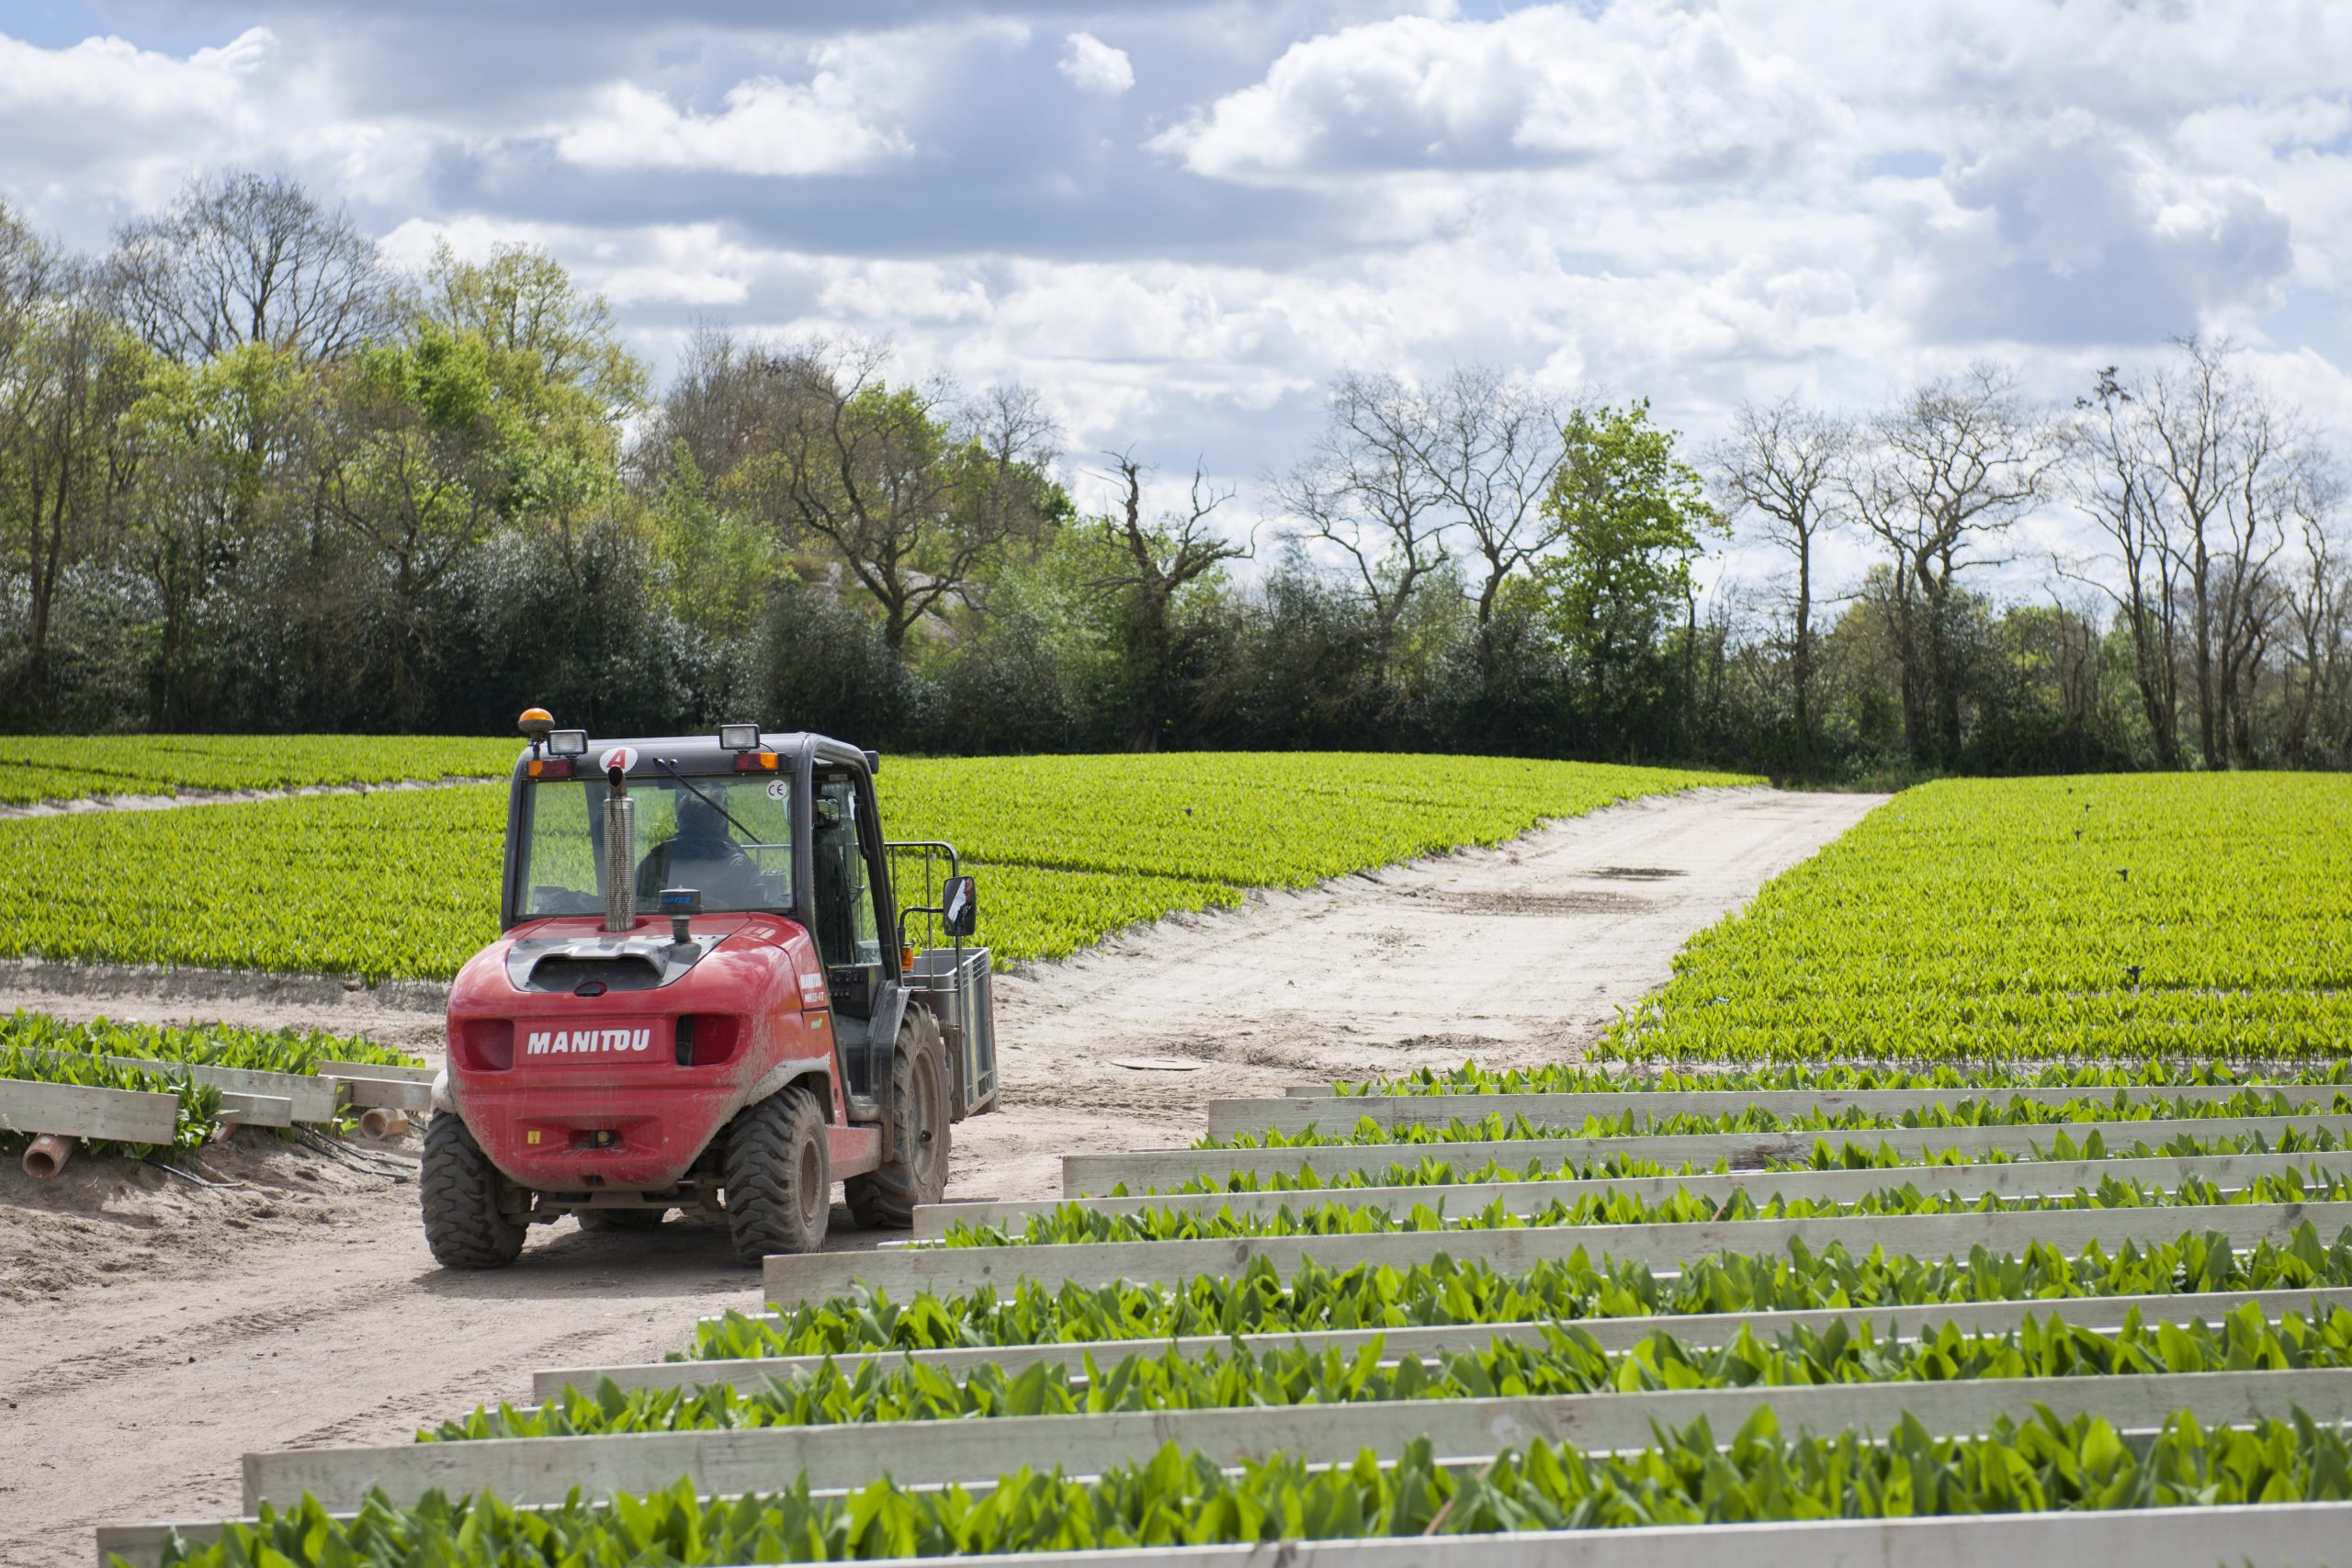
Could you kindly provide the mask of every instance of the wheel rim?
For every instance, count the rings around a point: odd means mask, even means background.
[[[829,1196],[825,1190],[823,1151],[818,1140],[813,1137],[804,1141],[799,1153],[795,1184],[801,1220],[805,1227],[813,1229],[823,1218]]]
[[[916,1059],[912,1078],[916,1115],[913,1125],[916,1142],[914,1164],[918,1177],[927,1188],[937,1184],[932,1179],[938,1175],[946,1151],[941,1134],[944,1127],[936,1056],[925,1052]]]

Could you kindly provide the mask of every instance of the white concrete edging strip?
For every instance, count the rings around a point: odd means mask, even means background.
[[[1309,1168],[1327,1177],[1345,1173],[1384,1173],[1393,1165],[1440,1159],[1458,1169],[1476,1170],[1491,1162],[1521,1167],[1534,1160],[1557,1165],[1617,1156],[1707,1168],[1721,1159],[1736,1169],[1806,1160],[1817,1145],[1891,1148],[1906,1156],[1957,1151],[1969,1155],[1999,1151],[2024,1157],[2052,1146],[2062,1134],[2078,1145],[2096,1134],[2113,1145],[2162,1145],[2182,1135],[2203,1141],[2260,1134],[2272,1139],[2288,1131],[2352,1135],[2352,1114],[2305,1113],[2278,1116],[2107,1121],[1946,1128],[1892,1127],[1719,1134],[1541,1137],[1491,1141],[1350,1144],[1266,1149],[1155,1149],[1063,1156],[1063,1187],[1068,1196],[1101,1194],[1120,1184],[1139,1191],[1171,1189],[1199,1177],[1295,1175]]]
[[[2036,1241],[2070,1253],[2095,1240],[2112,1249],[2127,1242],[2171,1241],[2186,1232],[2220,1233],[2235,1247],[2282,1242],[2307,1222],[2329,1243],[2352,1221],[2352,1201],[2009,1211],[1896,1216],[1855,1216],[1231,1238],[1152,1242],[905,1248],[867,1253],[770,1255],[763,1263],[764,1299],[782,1307],[840,1297],[859,1281],[902,1303],[925,1291],[944,1295],[986,1285],[1005,1290],[1025,1278],[1045,1284],[1170,1283],[1196,1275],[1238,1277],[1260,1258],[1286,1273],[1309,1258],[1336,1269],[1364,1263],[1410,1267],[1443,1255],[1515,1273],[1539,1262],[1564,1260],[1577,1252],[1655,1267],[1722,1253],[1778,1254],[1798,1240],[1817,1252],[1834,1245],[1938,1258],[1972,1249],[2016,1250]]]
[[[865,1360],[921,1365],[953,1376],[989,1363],[1011,1374],[1040,1363],[1079,1369],[1089,1355],[1103,1369],[1131,1356],[1229,1354],[1237,1346],[1256,1355],[1272,1350],[1335,1351],[1351,1357],[1377,1340],[1385,1361],[1515,1342],[1539,1347],[1552,1327],[1582,1331],[1609,1351],[1626,1349],[1654,1333],[1668,1333],[1687,1348],[1718,1347],[1746,1328],[1766,1344],[1785,1332],[1868,1322],[1883,1337],[1913,1337],[1951,1325],[1970,1333],[2007,1333],[2030,1316],[2045,1321],[2055,1314],[2073,1326],[2111,1332],[2134,1311],[2147,1323],[2213,1322],[2250,1303],[2275,1323],[2282,1314],[2352,1307],[2352,1287],[1990,1301],[1893,1306],[1588,1318],[1341,1330],[1322,1330],[910,1349],[882,1349],[826,1355],[660,1362],[535,1371],[531,1398],[543,1404],[571,1387],[588,1393],[605,1380],[623,1389],[730,1386],[747,1390],[835,1363],[851,1370]]]
[[[139,1091],[21,1079],[0,1079],[0,1128],[36,1135],[43,1134],[146,1145],[170,1145],[176,1134],[179,1101],[176,1094],[160,1091]]]
[[[1367,1119],[1382,1126],[1440,1125],[1500,1116],[1506,1123],[1521,1117],[1533,1126],[1577,1127],[1590,1117],[1617,1118],[1631,1113],[1654,1120],[1682,1114],[1721,1116],[1754,1110],[1786,1116],[1848,1112],[1886,1116],[1968,1101],[2006,1105],[2016,1100],[2047,1106],[2069,1103],[2223,1103],[2248,1092],[2281,1096],[2286,1106],[2352,1110],[2352,1085],[2203,1086],[2088,1089],[2042,1087],[1832,1090],[1693,1090],[1384,1096],[1324,1100],[1277,1098],[1212,1100],[1208,1109],[1207,1134],[1218,1138],[1271,1131],[1295,1134],[1317,1127],[1328,1133],[1344,1133]]]
[[[1159,1213],[1268,1216],[1335,1203],[1348,1208],[1380,1207],[1401,1214],[1422,1203],[1455,1218],[1501,1201],[1509,1213],[1528,1215],[1553,1202],[1617,1193],[1655,1203],[1681,1192],[1720,1202],[1745,1192],[1759,1203],[1772,1197],[1846,1201],[1905,1185],[1966,1197],[2070,1195],[2079,1188],[2096,1188],[2105,1178],[2174,1185],[2201,1178],[2227,1190],[2240,1190],[2262,1175],[2312,1169],[2352,1179],[2352,1150],[2301,1154],[2163,1156],[2132,1159],[2017,1162],[1826,1170],[1777,1169],[1704,1175],[1414,1185],[1013,1201],[984,1201],[919,1205],[911,1227],[915,1239],[938,1239],[954,1224],[1016,1229],[1028,1220],[1069,1207],[1102,1215]]]
[[[2154,1427],[2182,1409],[2206,1426],[2286,1416],[2298,1407],[2321,1424],[2352,1421],[2352,1369],[2089,1376],[1316,1404],[475,1440],[246,1454],[243,1463],[244,1510],[311,1495],[329,1510],[357,1508],[370,1488],[380,1488],[395,1506],[413,1505],[426,1491],[490,1492],[511,1503],[559,1502],[575,1487],[590,1498],[661,1489],[687,1477],[701,1494],[773,1490],[805,1473],[809,1487],[856,1487],[886,1473],[904,1485],[992,1479],[1014,1463],[1080,1475],[1147,1460],[1170,1442],[1227,1464],[1287,1450],[1311,1460],[1336,1461],[1369,1449],[1392,1457],[1407,1443],[1427,1437],[1440,1460],[1484,1459],[1534,1438],[1591,1450],[1646,1448],[1655,1425],[1679,1430],[1703,1416],[1726,1441],[1758,1407],[1770,1405],[1787,1432],[1888,1431],[1907,1412],[1939,1435],[1986,1431],[2000,1416],[2023,1422],[2041,1404],[2063,1419],[2097,1414],[2119,1427]]]

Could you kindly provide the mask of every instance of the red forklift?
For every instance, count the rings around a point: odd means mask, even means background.
[[[822,736],[731,724],[703,737],[595,740],[535,707],[521,716],[526,747],[512,775],[499,937],[456,976],[447,1013],[447,1066],[435,1085],[421,1178],[427,1245],[442,1266],[479,1269],[514,1262],[531,1226],[575,1215],[584,1229],[650,1229],[674,1210],[724,1220],[741,1259],[818,1249],[827,1232],[835,1181],[859,1225],[900,1228],[946,1188],[953,1122],[995,1107],[997,1085],[988,949],[966,944],[977,928],[976,889],[950,844],[885,840],[874,788],[878,755]],[[903,905],[893,870],[904,870],[921,902]]]

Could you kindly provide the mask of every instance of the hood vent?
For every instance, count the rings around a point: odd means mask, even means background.
[[[564,994],[579,991],[584,986],[601,985],[605,992],[643,991],[664,987],[680,979],[725,939],[716,934],[695,935],[684,943],[672,942],[667,936],[599,934],[517,940],[510,946],[505,964],[510,983],[519,991]]]

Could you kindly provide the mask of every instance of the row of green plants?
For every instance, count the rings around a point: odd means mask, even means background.
[[[2154,1145],[2143,1139],[2112,1145],[2096,1129],[2077,1142],[2065,1127],[2022,1156],[2005,1150],[1900,1150],[1883,1140],[1819,1138],[1803,1158],[1768,1160],[1751,1168],[1766,1171],[1930,1168],[1962,1165],[2335,1152],[2352,1145],[2352,1139],[2323,1126],[2301,1127],[2289,1123],[2275,1132],[2254,1131],[2204,1137],[2182,1132]],[[1297,1191],[1303,1193],[1397,1187],[1429,1187],[1543,1180],[1662,1178],[1733,1172],[1727,1157],[1703,1167],[1689,1161],[1673,1164],[1620,1153],[1585,1158],[1534,1156],[1516,1164],[1490,1159],[1473,1165],[1470,1154],[1448,1151],[1397,1161],[1379,1169],[1319,1172],[1310,1164],[1293,1173],[1242,1169],[1200,1173],[1164,1192],[1179,1195]],[[1105,1197],[1140,1196],[1120,1182]]]
[[[2221,1235],[2188,1231],[2167,1242],[2064,1251],[2038,1242],[2009,1251],[1973,1247],[1965,1257],[1929,1258],[1837,1246],[1747,1253],[1725,1250],[1662,1273],[1644,1264],[1583,1255],[1512,1270],[1444,1256],[1411,1266],[1303,1262],[1286,1271],[1260,1258],[1232,1275],[1199,1274],[1170,1284],[1047,1285],[1033,1279],[946,1293],[922,1292],[902,1302],[859,1284],[842,1296],[757,1316],[733,1313],[700,1324],[693,1346],[673,1360],[861,1354],[887,1350],[1533,1322],[1560,1319],[1852,1308],[1858,1311],[1981,1302],[2352,1286],[2352,1227],[2326,1242],[2306,1223],[2286,1243],[2234,1251]]]
[[[220,1129],[221,1090],[195,1081],[171,1065],[200,1066],[314,1076],[322,1061],[341,1061],[377,1066],[422,1066],[421,1059],[361,1040],[314,1031],[258,1031],[225,1024],[170,1026],[112,1022],[102,1018],[87,1023],[68,1022],[42,1013],[20,1010],[0,1021],[0,1077],[176,1095],[179,1104],[174,1147],[197,1147],[213,1139]],[[85,1140],[88,1152],[145,1158],[153,1146],[111,1140]],[[120,1065],[107,1057],[141,1059],[167,1065],[153,1066]],[[22,1134],[0,1134],[0,1140],[20,1141]]]
[[[2170,1185],[2105,1177],[2093,1187],[2068,1193],[1961,1196],[1913,1180],[1848,1200],[1753,1194],[1744,1190],[1721,1200],[1681,1190],[1656,1201],[1620,1190],[1556,1199],[1526,1212],[1513,1211],[1500,1196],[1464,1213],[1447,1214],[1443,1198],[1403,1210],[1330,1200],[1283,1207],[1272,1214],[1153,1207],[1132,1213],[1107,1213],[1073,1202],[1026,1218],[1018,1228],[957,1224],[936,1244],[947,1248],[1175,1241],[1240,1237],[1339,1236],[1411,1232],[1471,1232],[1571,1226],[1671,1224],[1758,1220],[2036,1212],[2336,1201],[2352,1198],[2352,1175],[2291,1168],[2259,1175],[2242,1187],[2225,1189],[2206,1177],[2190,1177]]]
[[[227,1068],[314,1076],[323,1062],[343,1062],[367,1066],[424,1066],[421,1058],[364,1040],[315,1030],[255,1030],[225,1023],[178,1026],[112,1021],[102,1017],[88,1022],[69,1022],[43,1013],[20,1009],[0,1021],[0,1046],[177,1062]]]
[[[329,735],[166,735],[43,736],[0,736],[0,804],[59,801],[103,795],[176,795],[182,791],[239,791],[507,775],[514,765],[521,743],[517,739]]]
[[[1999,1332],[1968,1332],[1951,1325],[1916,1337],[1883,1337],[1868,1324],[1784,1329],[1767,1341],[1742,1325],[1724,1344],[1693,1347],[1661,1330],[1623,1349],[1608,1349],[1582,1327],[1546,1325],[1540,1343],[1511,1341],[1394,1359],[1377,1337],[1351,1350],[1297,1348],[1140,1351],[1110,1360],[1084,1351],[1069,1362],[1035,1362],[1011,1372],[993,1363],[955,1370],[882,1359],[824,1362],[745,1389],[732,1385],[624,1390],[608,1381],[535,1407],[486,1409],[419,1433],[423,1442],[1129,1412],[1161,1412],[1430,1400],[1898,1382],[2332,1368],[2352,1365],[2352,1310],[2282,1314],[2274,1323],[2251,1303],[2213,1323],[2145,1324],[2135,1311],[2111,1331],[2072,1325],[2057,1310]]]
[[[212,1140],[220,1131],[221,1091],[214,1087],[197,1083],[169,1070],[120,1066],[96,1056],[58,1056],[14,1043],[0,1044],[0,1079],[42,1082],[124,1091],[168,1093],[178,1097],[175,1134],[169,1147],[194,1148]],[[85,1139],[85,1150],[95,1155],[119,1155],[141,1160],[154,1153],[158,1145],[107,1139]],[[0,1147],[22,1143],[28,1134],[0,1129]]]
[[[1302,1455],[1281,1454],[1232,1470],[1170,1446],[1143,1463],[1114,1466],[1093,1481],[1015,1468],[987,1487],[909,1487],[883,1478],[847,1495],[815,1495],[802,1483],[775,1493],[702,1498],[686,1481],[665,1492],[526,1510],[488,1496],[429,1496],[409,1508],[373,1495],[355,1519],[336,1519],[311,1502],[229,1527],[216,1542],[173,1545],[164,1561],[178,1568],[432,1568],[495,1563],[502,1568],[641,1568],[1253,1542],[1829,1518],[1889,1518],[2058,1510],[2111,1510],[2352,1498],[2352,1444],[2302,1417],[2208,1429],[2179,1415],[2141,1452],[2099,1416],[1999,1421],[1986,1436],[1942,1436],[1908,1416],[1885,1436],[1785,1434],[1765,1410],[1723,1445],[1704,1422],[1657,1435],[1641,1452],[1590,1455],[1536,1440],[1482,1464],[1442,1464],[1425,1441],[1388,1462],[1371,1451],[1329,1469]]]
[[[1673,981],[1621,1021],[1589,1055],[1602,1061],[1643,1066],[2177,1056],[2244,1061],[2341,1057],[2352,1019],[2352,777],[2305,773],[1945,781],[1905,791],[1815,857],[1775,878],[1745,910],[1695,937],[1676,961]]]
[[[893,835],[953,840],[983,880],[983,941],[1002,963],[1063,957],[1114,931],[1171,914],[1235,907],[1253,886],[1290,886],[1458,846],[1500,842],[1546,818],[1574,816],[1629,796],[1739,781],[1731,775],[1516,760],[1296,753],[1262,758],[1212,754],[888,761],[878,783]],[[0,909],[0,952],[55,960],[345,974],[371,978],[446,978],[496,932],[507,788],[492,785],[403,794],[274,800],[167,814],[109,812],[0,823],[0,878],[15,894]]]
[[[2352,1084],[2352,1061],[2341,1058],[2256,1067],[2213,1060],[2138,1060],[2126,1063],[2005,1062],[1912,1065],[1842,1062],[1815,1065],[1781,1064],[1709,1070],[1670,1066],[1649,1071],[1573,1063],[1488,1070],[1469,1060],[1450,1070],[1427,1067],[1387,1077],[1332,1085],[1335,1098],[1482,1094],[1909,1090],[1985,1088],[2094,1089]]]
[[[1589,1114],[1574,1124],[1532,1122],[1524,1112],[1435,1122],[1384,1123],[1365,1114],[1346,1131],[1328,1133],[1316,1124],[1293,1132],[1278,1129],[1198,1139],[1194,1149],[1236,1151],[1388,1145],[1475,1144],[1532,1139],[1577,1140],[1611,1137],[2053,1125],[2089,1122],[2188,1120],[2282,1116],[2352,1111],[2352,1085],[2246,1087],[2219,1100],[2165,1099],[2160,1089],[2136,1094],[2121,1088],[2107,1098],[2094,1091],[2056,1102],[1999,1098],[1999,1091],[1890,1113],[1850,1107],[1785,1113],[1752,1106],[1736,1111],[1656,1113],[1634,1106],[1614,1115]]]

